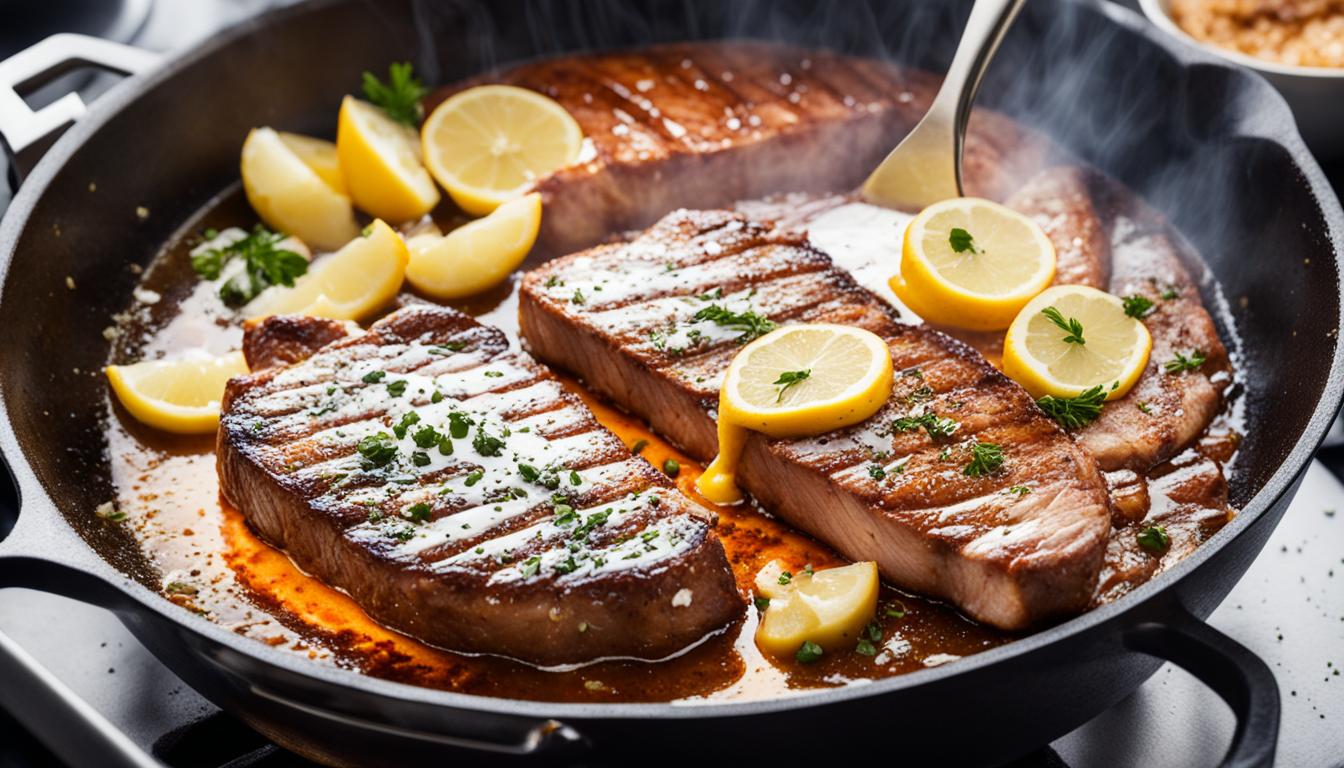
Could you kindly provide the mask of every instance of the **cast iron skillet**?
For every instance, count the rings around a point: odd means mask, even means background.
[[[310,664],[196,617],[147,588],[148,574],[128,536],[94,519],[92,509],[112,495],[98,422],[106,385],[95,372],[108,355],[101,329],[127,304],[134,279],[126,264],[145,264],[185,219],[237,178],[238,148],[248,127],[265,124],[328,136],[339,99],[366,70],[411,57],[429,82],[446,82],[512,59],[569,50],[691,38],[771,37],[890,57],[935,70],[945,67],[966,10],[938,1],[895,3],[661,1],[644,3],[525,0],[445,2],[331,0],[271,13],[116,89],[66,133],[25,182],[0,228],[0,398],[0,444],[20,492],[23,513],[0,547],[0,585],[50,590],[113,609],[139,639],[195,689],[281,743],[333,764],[404,764],[461,747],[504,755],[591,750],[623,759],[775,751],[795,757],[820,749],[833,759],[847,747],[914,761],[983,763],[1014,758],[1070,730],[1124,698],[1168,658],[1214,687],[1239,720],[1227,764],[1260,766],[1273,760],[1278,723],[1278,690],[1269,669],[1246,649],[1202,623],[1247,568],[1286,508],[1341,399],[1339,254],[1344,247],[1344,215],[1296,133],[1286,105],[1263,80],[1161,39],[1132,14],[1098,0],[1031,2],[1005,43],[980,98],[1052,134],[1060,143],[1129,185],[1172,216],[1234,302],[1235,331],[1245,343],[1238,361],[1250,426],[1235,473],[1233,498],[1242,513],[1193,555],[1134,594],[1048,630],[949,665],[879,682],[766,701],[697,706],[553,704],[483,698],[413,687]],[[7,106],[0,124],[11,136],[20,114]],[[48,66],[98,55],[63,51]]]

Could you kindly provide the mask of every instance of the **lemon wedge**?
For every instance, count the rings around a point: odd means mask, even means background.
[[[234,352],[218,357],[202,354],[175,360],[156,360],[121,366],[115,365],[107,366],[105,372],[109,382],[120,403],[139,421],[158,429],[181,434],[211,433],[217,428],[221,401],[227,381],[232,377],[246,374],[248,370],[242,352]]]
[[[1028,303],[1009,327],[1004,342],[1003,371],[1038,398],[1048,395],[1063,398],[1076,397],[1091,388],[1100,385],[1108,390],[1107,400],[1122,397],[1132,388],[1146,368],[1152,345],[1151,336],[1142,322],[1125,314],[1122,299],[1096,289],[1084,286],[1069,285],[1050,288]]]
[[[284,132],[276,132],[280,139],[296,156],[315,173],[332,189],[348,196],[346,184],[340,166],[336,145],[332,142],[302,135]]]
[[[487,85],[460,91],[435,108],[421,129],[424,160],[431,173],[463,210],[475,215],[487,214],[537,179],[577,160],[582,144],[582,132],[577,122],[560,104],[541,94],[515,86]]]
[[[756,633],[756,643],[766,652],[777,655],[793,655],[806,642],[811,642],[828,651],[851,650],[876,612],[879,584],[878,572],[875,562],[862,562],[822,571],[789,573],[777,559],[760,569],[755,580],[757,592],[769,600]]]
[[[1057,255],[1047,235],[1034,221],[1000,204],[977,198],[957,198],[933,204],[916,215],[907,228],[903,243],[901,273],[890,280],[891,288],[908,307],[929,322],[973,330],[1001,330],[1007,327],[1023,306],[1053,281]]]
[[[367,228],[366,235],[358,236],[335,253],[316,261],[306,274],[298,278],[292,288],[272,286],[245,307],[244,311],[250,318],[277,314],[302,314],[340,320],[360,320],[382,308],[394,298],[402,285],[409,256],[407,247],[401,236],[380,219]]]
[[[241,169],[244,191],[251,206],[265,223],[271,228],[297,237],[304,242],[324,250],[334,250],[359,234],[350,199],[341,190],[332,186],[308,162],[315,162],[317,151],[310,146],[302,150],[303,155],[293,149],[295,136],[288,141],[271,128],[257,128],[250,131],[242,149]]]
[[[758,431],[775,438],[818,434],[858,423],[876,413],[891,395],[893,367],[887,342],[869,331],[849,326],[829,324],[798,324],[777,329],[748,344],[733,359],[721,384],[718,417],[719,454],[697,481],[697,490],[712,502],[728,504],[742,499],[734,480],[746,430]]]
[[[441,237],[428,234],[415,236],[410,242],[410,259],[406,273],[407,281],[418,291],[436,299],[456,299],[477,294],[505,280],[522,262],[531,250],[540,229],[542,207],[540,194],[532,193],[503,204],[488,216],[471,222]]]
[[[440,195],[432,179],[421,163],[418,138],[414,129],[392,120],[379,107],[346,95],[340,108],[336,144],[342,170],[355,205],[375,217],[398,223],[414,220],[429,212],[439,201]]]

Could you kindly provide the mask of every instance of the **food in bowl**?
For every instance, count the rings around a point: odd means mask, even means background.
[[[1199,41],[1242,53],[1266,61],[1292,66],[1344,68],[1344,0],[1171,0],[1170,16],[1186,32]]]

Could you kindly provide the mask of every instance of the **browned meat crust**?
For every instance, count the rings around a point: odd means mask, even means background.
[[[1177,237],[1165,219],[1110,180],[1091,172],[1087,181],[1108,234],[1113,255],[1109,291],[1118,296],[1142,296],[1155,303],[1152,311],[1142,318],[1151,335],[1153,344],[1148,366],[1136,385],[1125,397],[1109,402],[1098,419],[1077,433],[1078,441],[1095,457],[1102,470],[1128,468],[1142,473],[1180,453],[1202,434],[1222,408],[1224,394],[1232,382],[1231,364],[1212,318],[1203,305],[1199,287],[1185,265]],[[1191,360],[1198,353],[1206,362],[1191,369],[1174,371],[1167,368],[1181,356]]]
[[[1091,597],[1110,525],[1105,485],[1092,459],[1036,408],[1029,396],[965,346],[926,327],[900,324],[884,301],[858,285],[801,237],[732,213],[678,211],[629,244],[605,246],[558,260],[526,275],[521,288],[520,321],[525,340],[541,359],[583,376],[587,385],[648,421],[653,429],[703,460],[717,449],[713,414],[720,378],[738,347],[736,335],[690,317],[711,303],[759,312],[776,322],[837,322],[866,328],[886,338],[900,375],[891,401],[879,414],[857,427],[807,440],[750,439],[738,480],[769,510],[856,560],[876,560],[886,578],[900,586],[949,599],[978,620],[1006,628],[1021,628],[1052,616],[1081,610]],[[960,423],[952,437],[935,439],[921,431],[894,430],[895,418],[928,410]],[[979,478],[962,473],[975,441],[1003,445],[1008,458],[1001,470]]]
[[[546,207],[537,253],[567,254],[608,240],[613,233],[645,227],[675,208],[712,208],[783,191],[847,191],[856,187],[925,112],[940,79],[930,73],[902,69],[885,62],[781,44],[742,40],[649,46],[638,50],[574,55],[525,63],[439,91],[427,106],[466,86],[487,82],[508,83],[547,94],[566,108],[584,130],[588,149],[577,164],[537,181]],[[1040,167],[1049,152],[1047,143],[1000,115],[977,110],[967,148],[967,174],[972,193],[997,197],[1013,187],[1006,181]]]
[[[306,359],[328,344],[349,335],[349,328],[339,321],[306,316],[286,315],[276,315],[248,323],[243,338],[243,351],[249,370],[255,372],[270,368],[292,364]]]
[[[217,442],[222,493],[266,540],[287,551],[299,566],[348,593],[376,620],[435,645],[463,651],[496,653],[540,664],[573,663],[611,656],[658,658],[675,652],[733,621],[743,606],[708,512],[679,494],[664,477],[597,424],[584,406],[530,358],[510,350],[503,334],[452,310],[410,307],[374,324],[367,333],[333,342],[300,363],[231,380]],[[277,319],[252,329],[254,351],[264,340],[291,337],[299,321]],[[463,434],[452,435],[452,412],[474,422]],[[396,434],[410,412],[421,420]],[[441,440],[449,440],[452,454],[444,455]],[[376,442],[396,450],[370,450]]]

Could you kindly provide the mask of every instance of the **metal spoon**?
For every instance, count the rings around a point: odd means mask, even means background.
[[[941,200],[962,196],[962,159],[964,139],[972,104],[989,63],[1025,0],[976,0],[952,62],[927,114],[884,160],[863,185],[862,194],[867,201],[883,207],[916,210]]]

